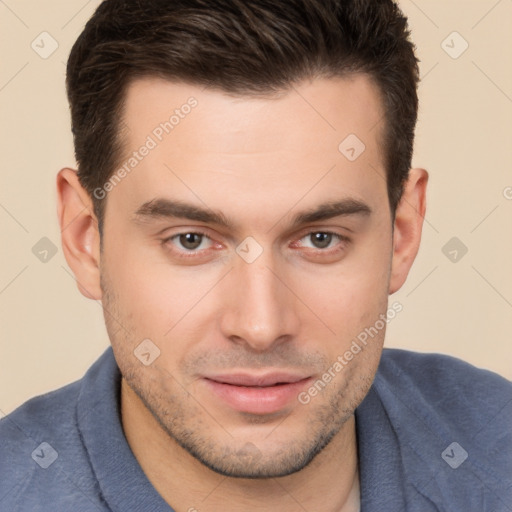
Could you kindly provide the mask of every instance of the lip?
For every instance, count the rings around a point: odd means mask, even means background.
[[[209,376],[203,379],[209,390],[229,406],[240,412],[263,415],[276,413],[282,410],[289,404],[296,399],[301,390],[310,381],[312,377],[282,372],[275,372],[262,375],[255,375],[238,373],[234,374]]]

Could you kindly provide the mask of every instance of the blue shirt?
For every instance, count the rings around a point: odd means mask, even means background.
[[[372,388],[355,413],[359,457],[362,512],[503,512],[512,511],[512,383],[491,372],[478,369],[455,358],[434,354],[423,354],[385,348]],[[110,347],[94,364],[82,379],[65,387],[30,400],[0,421],[0,512],[173,512],[144,474],[125,439],[120,418],[120,373]]]

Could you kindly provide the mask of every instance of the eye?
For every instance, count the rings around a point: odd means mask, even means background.
[[[300,239],[300,243],[301,247],[304,247],[316,249],[330,249],[333,245],[331,245],[334,241],[334,245],[340,241],[346,240],[340,235],[330,232],[319,231],[310,233]],[[309,240],[310,245],[306,244]]]
[[[167,239],[166,242],[170,242],[177,246],[178,249],[188,252],[210,248],[209,247],[208,241],[211,242],[209,238],[205,235],[201,233],[193,232],[188,232],[186,233],[181,233],[173,236]]]

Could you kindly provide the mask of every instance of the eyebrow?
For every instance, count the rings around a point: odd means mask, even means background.
[[[134,221],[149,221],[153,219],[180,218],[217,225],[228,228],[234,224],[221,212],[201,207],[178,200],[172,200],[165,198],[156,198],[142,204],[136,211],[134,215]],[[340,216],[359,216],[368,217],[372,212],[370,206],[363,202],[352,198],[348,198],[337,201],[325,202],[311,209],[296,214],[292,220],[291,227],[294,228],[304,224],[326,220]]]

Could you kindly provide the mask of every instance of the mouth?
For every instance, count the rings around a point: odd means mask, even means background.
[[[311,377],[307,376],[281,372],[262,375],[240,374],[219,375],[204,377],[204,381],[211,393],[231,408],[240,412],[262,415],[276,413],[287,408],[293,401],[297,402],[297,397],[301,390],[311,381]]]

